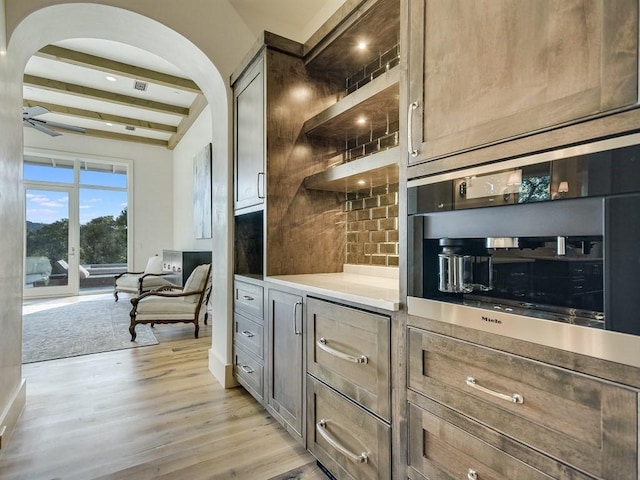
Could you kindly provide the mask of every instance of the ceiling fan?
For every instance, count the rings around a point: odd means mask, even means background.
[[[85,129],[80,127],[65,124],[61,123],[33,118],[35,117],[49,112],[49,110],[41,106],[35,106],[33,107],[23,108],[23,124],[30,127],[47,134],[53,137],[62,135],[61,133],[53,129],[58,129],[76,132],[79,133],[85,133]]]

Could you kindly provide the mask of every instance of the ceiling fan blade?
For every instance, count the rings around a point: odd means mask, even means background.
[[[73,131],[79,133],[86,133],[84,128],[66,124],[50,121],[46,121],[35,119],[30,119],[33,121],[40,122],[46,126],[49,127],[57,128],[65,130]]]
[[[23,122],[23,124],[30,127],[49,135],[53,137],[59,136],[62,134],[46,127],[39,123],[33,122],[33,120],[32,119],[28,119]]]
[[[41,106],[34,106],[32,107],[24,108],[23,111],[23,118],[26,119],[47,113],[49,113],[49,110]]]

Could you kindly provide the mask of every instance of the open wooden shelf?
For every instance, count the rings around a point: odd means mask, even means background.
[[[399,147],[395,147],[333,167],[305,178],[304,185],[307,189],[322,190],[340,192],[347,192],[360,190],[370,187],[398,183],[398,166],[401,155]]]
[[[370,129],[379,130],[384,128],[389,119],[397,124],[399,113],[399,89],[400,71],[399,67],[394,67],[373,80],[367,84],[305,122],[303,128],[304,133],[315,136],[319,136],[327,138],[339,136],[343,137],[347,134],[361,132],[365,133]],[[367,119],[367,124],[359,125],[355,122],[361,117]]]

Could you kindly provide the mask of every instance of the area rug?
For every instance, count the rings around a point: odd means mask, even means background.
[[[90,354],[157,344],[159,343],[148,325],[141,324],[136,327],[137,336],[135,342],[131,342],[131,338],[128,330],[130,319],[131,304],[127,301],[114,302],[112,298],[107,300],[92,300],[62,305],[23,315],[23,363],[29,363]]]

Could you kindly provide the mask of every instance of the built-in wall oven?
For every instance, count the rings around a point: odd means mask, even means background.
[[[634,134],[408,181],[408,309],[409,313],[630,365],[640,367],[640,134]]]

